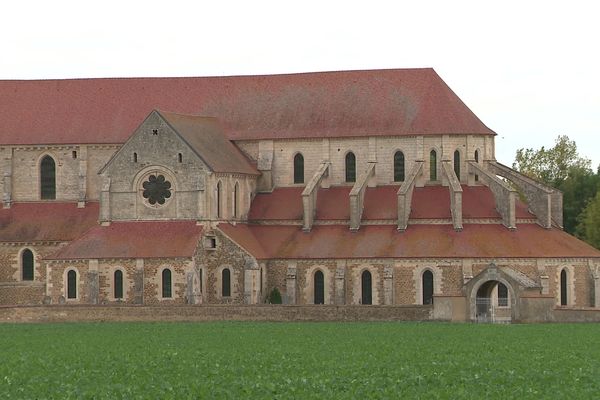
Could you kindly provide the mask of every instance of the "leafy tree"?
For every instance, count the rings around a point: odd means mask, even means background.
[[[569,139],[565,134],[557,138],[554,147],[547,149],[542,146],[539,150],[529,149],[518,149],[513,168],[530,177],[563,191],[563,222],[565,231],[575,235],[579,216],[588,202],[596,193],[600,185],[600,171],[596,174],[591,170],[591,160],[579,156],[575,141]]]
[[[600,191],[598,191],[593,199],[589,202],[580,215],[578,219],[579,223],[577,226],[577,235],[596,248],[600,249]]]

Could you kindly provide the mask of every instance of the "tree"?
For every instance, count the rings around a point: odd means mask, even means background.
[[[513,166],[513,168],[532,178],[551,186],[558,187],[575,171],[593,174],[590,160],[579,156],[575,141],[570,140],[567,135],[559,135],[553,148],[547,149],[544,147],[538,150],[530,149],[518,149]]]
[[[589,202],[580,215],[578,219],[579,223],[577,226],[577,235],[588,243],[597,248],[600,249],[600,191],[598,191],[593,199]]]
[[[565,134],[556,139],[555,146],[549,149],[542,148],[538,150],[530,149],[518,149],[513,168],[530,177],[563,191],[563,224],[566,232],[575,234],[579,216],[588,202],[596,193],[600,185],[600,173],[594,174],[591,168],[591,161],[579,156],[575,141],[570,140]]]

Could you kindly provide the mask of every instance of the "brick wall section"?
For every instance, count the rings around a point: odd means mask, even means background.
[[[79,321],[209,321],[231,320],[252,321],[422,321],[431,319],[432,310],[431,306],[337,306],[317,305],[309,306],[273,305],[251,305],[171,306],[70,306],[5,307],[0,307],[0,322],[56,322]]]
[[[0,305],[37,305],[42,304],[45,294],[45,285],[43,284],[33,282],[19,282],[17,283],[0,283]]]
[[[134,286],[134,276],[136,269],[136,264],[135,260],[114,260],[110,261],[106,260],[104,261],[100,261],[98,268],[99,280],[99,302],[102,304],[107,304],[119,302],[134,304],[135,299]],[[114,299],[114,274],[117,269],[123,270],[123,292],[124,298],[120,300]]]
[[[186,288],[186,273],[189,268],[190,261],[186,259],[146,259],[144,262],[144,304],[185,304]],[[162,273],[165,268],[171,269],[172,293],[172,298],[162,298]]]
[[[48,263],[49,271],[49,284],[48,291],[52,304],[58,304],[61,297],[64,297],[65,301],[72,303],[77,303],[86,304],[88,301],[88,279],[89,265],[87,261],[78,261],[74,262],[56,262]],[[72,269],[77,271],[78,280],[77,291],[77,299],[67,299],[66,278],[67,270]]]

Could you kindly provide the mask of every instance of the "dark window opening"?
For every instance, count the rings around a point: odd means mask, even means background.
[[[230,297],[231,295],[230,269],[226,268],[222,270],[222,296],[225,297]]]
[[[561,272],[560,277],[560,304],[564,306],[568,304],[568,295],[567,290],[568,292],[567,283],[567,272],[564,268]]]
[[[355,182],[356,180],[356,158],[354,154],[355,153],[349,152],[350,153],[346,154],[345,161],[345,178],[346,182]]]
[[[399,151],[394,154],[394,181],[397,182],[403,182],[405,179],[405,161],[404,154],[400,151]]]
[[[234,187],[234,192],[233,197],[234,195],[233,213],[233,217],[236,218],[238,217],[238,204],[239,186],[237,182],[236,183]]]
[[[136,163],[138,162],[138,156],[136,152],[134,152],[133,155],[133,162]]]
[[[67,298],[70,299],[76,299],[77,297],[77,276],[76,271],[72,270],[70,270],[67,275]]]
[[[427,269],[422,275],[422,300],[424,305],[429,304],[433,304],[433,294],[434,290],[433,273]]]
[[[46,156],[42,159],[40,167],[41,199],[50,200],[54,200],[56,197],[56,169],[55,162],[53,158],[49,156]]]
[[[498,285],[497,289],[498,293],[498,306],[500,306],[504,307],[508,306],[508,290],[507,286],[502,283],[499,282]]]
[[[168,269],[164,269],[162,273],[162,297],[165,298],[171,298],[172,296],[172,286],[171,271]]]
[[[34,278],[34,257],[32,251],[27,249],[22,252],[21,258],[22,264],[22,280],[27,281],[32,281]]]
[[[143,182],[142,186],[144,190],[143,191],[143,197],[148,200],[148,203],[152,205],[158,204],[161,205],[165,203],[167,199],[171,197],[171,183],[165,179],[164,175],[150,175],[147,181]]]
[[[431,150],[430,155],[430,181],[436,181],[437,179],[437,154],[435,150]]]
[[[152,129],[152,134],[154,135],[158,135],[158,129]]]
[[[218,182],[216,192],[216,196],[217,218],[221,218],[221,189],[222,187],[221,182]]]
[[[114,273],[114,298],[117,299],[122,299],[123,297],[123,274],[121,270],[116,270]]]
[[[77,151],[73,150],[72,153],[72,157],[73,159],[77,159]]]
[[[181,163],[182,163],[182,153],[178,153],[178,162]]]
[[[369,271],[365,270],[361,276],[361,304],[368,305],[372,304],[372,277]]]
[[[460,153],[457,149],[454,153],[454,171],[456,175],[460,182]]]
[[[479,153],[477,149],[474,154],[475,162],[478,163],[479,161]],[[476,174],[475,175],[475,181],[478,181],[479,180],[479,176]]]
[[[324,275],[322,271],[316,271],[314,275],[314,304],[324,304]]]
[[[299,153],[294,156],[294,182],[295,184],[304,183],[304,159],[302,154]]]
[[[260,285],[260,293],[264,292],[263,291],[263,271],[261,267],[260,272],[260,279],[259,277]]]

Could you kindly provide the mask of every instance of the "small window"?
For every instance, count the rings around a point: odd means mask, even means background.
[[[30,281],[34,280],[34,257],[32,251],[26,248],[21,254],[22,276],[22,281]]]
[[[316,271],[314,275],[314,304],[324,304],[324,275],[322,271]]]
[[[430,155],[430,181],[437,181],[437,154],[435,150],[431,150]]]
[[[295,184],[299,184],[304,183],[304,159],[302,154],[298,153],[294,156],[293,165],[294,163],[294,182]]]
[[[73,159],[77,159],[77,151],[73,150],[72,153],[72,157]]]
[[[500,282],[499,281],[497,289],[498,295],[498,306],[503,307],[507,307],[508,305],[508,290],[507,286]]]
[[[361,276],[361,304],[368,305],[372,304],[372,278],[371,273],[366,269]]]
[[[422,275],[422,303],[425,305],[429,304],[433,304],[433,296],[434,288],[433,277],[433,273],[429,270],[425,270]]]
[[[233,201],[233,217],[236,218],[238,217],[239,194],[239,185],[237,181],[234,186]]]
[[[205,247],[208,249],[216,249],[217,247],[217,241],[215,237],[211,236],[205,238]]]
[[[563,269],[560,274],[560,303],[563,307],[564,306],[568,305],[568,280],[567,273],[566,269]]]
[[[231,282],[230,271],[228,268],[224,268],[222,272],[222,297],[230,297],[231,295]]]
[[[403,182],[405,179],[405,161],[403,152],[399,151],[397,151],[394,155],[394,181],[397,182]]]
[[[138,162],[138,155],[135,151],[133,154],[133,162],[136,163]]]
[[[182,157],[182,153],[178,153],[178,162],[181,163],[182,163],[183,158]]]
[[[454,153],[454,171],[456,175],[460,182],[460,153],[457,149]]]
[[[170,269],[164,269],[162,272],[162,297],[165,298],[171,298],[172,296],[172,280],[171,273]]]
[[[52,200],[56,199],[56,169],[55,162],[53,158],[49,156],[45,156],[42,160],[40,166],[40,175],[41,195],[41,199],[46,200]]]
[[[123,274],[121,270],[116,270],[114,273],[114,298],[117,299],[122,299],[123,297]]]
[[[76,271],[72,270],[70,270],[67,274],[67,298],[70,299],[76,299],[77,297],[77,275]]]
[[[355,182],[356,180],[356,158],[353,152],[350,152],[346,154],[345,161],[345,176],[346,182]]]

